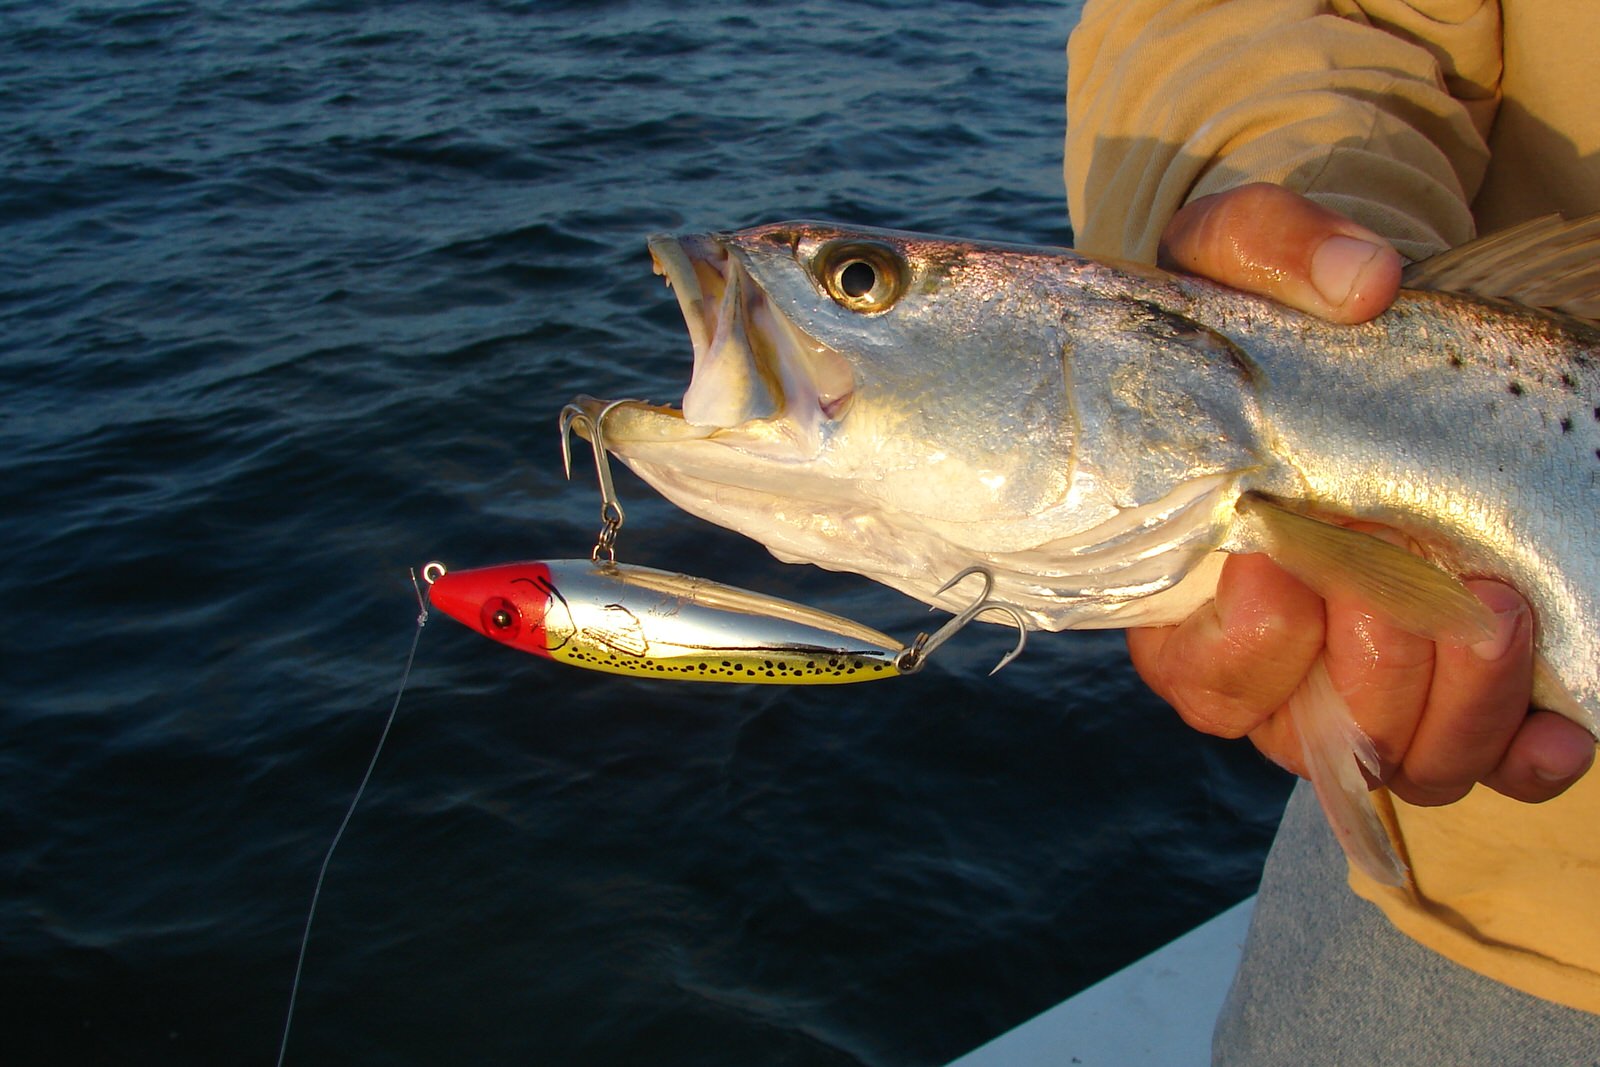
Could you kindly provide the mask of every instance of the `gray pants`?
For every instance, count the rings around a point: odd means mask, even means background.
[[[1295,789],[1267,862],[1242,961],[1215,1028],[1212,1063],[1218,1067],[1301,1065],[1440,1065],[1444,1067],[1595,1067],[1600,1064],[1600,1015],[1576,1011],[1511,989],[1443,958],[1396,931],[1377,908],[1352,894],[1345,881],[1345,861],[1306,782]]]

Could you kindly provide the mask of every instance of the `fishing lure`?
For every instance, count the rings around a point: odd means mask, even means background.
[[[922,633],[910,646],[853,620],[785,600],[692,576],[604,560],[552,560],[451,571],[435,561],[422,568],[433,607],[499,643],[563,663],[615,674],[708,681],[795,685],[852,683],[915,673],[933,650],[984,610],[1010,611],[987,600],[991,578],[979,569],[961,573],[950,586],[976,573],[985,579],[984,595],[930,636]],[[995,669],[1021,653],[1025,635]]]
[[[762,684],[842,684],[915,673],[932,652],[966,624],[986,612],[1004,614],[1018,628],[1018,643],[993,670],[998,670],[1022,651],[1026,638],[1026,622],[1015,608],[989,600],[994,578],[983,568],[968,568],[949,581],[940,593],[977,574],[984,581],[983,591],[972,604],[930,635],[921,634],[909,645],[852,620],[786,600],[684,574],[618,563],[614,544],[624,516],[610,477],[601,426],[613,403],[593,418],[574,404],[561,413],[563,461],[570,478],[570,434],[575,423],[583,422],[593,449],[602,496],[601,527],[590,559],[521,562],[455,572],[435,561],[422,568],[431,603],[446,615],[500,643],[573,666],[625,675]]]

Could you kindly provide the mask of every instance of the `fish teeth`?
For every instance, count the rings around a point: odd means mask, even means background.
[[[693,425],[731,428],[756,419],[772,418],[782,406],[764,376],[751,341],[743,297],[745,282],[742,270],[731,261],[725,277],[722,298],[716,310],[715,322],[706,345],[696,345],[692,379],[683,399],[684,418]]]

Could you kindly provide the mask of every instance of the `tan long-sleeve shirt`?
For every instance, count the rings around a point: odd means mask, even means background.
[[[1069,46],[1066,186],[1078,248],[1151,262],[1167,220],[1188,200],[1254,181],[1275,181],[1358,220],[1415,260],[1518,221],[1556,210],[1572,217],[1600,209],[1600,5],[1579,0],[1091,0]],[[1411,937],[1461,964],[1521,990],[1583,1010],[1600,1013],[1600,769],[1545,805],[1521,805],[1480,786],[1456,805],[1414,808],[1379,790],[1377,801],[1413,870],[1413,888],[1387,889],[1352,871],[1352,885]]]
[[[1210,0],[1092,0],[1069,45],[1066,177],[1069,209],[1080,249],[1152,260],[1165,220],[1190,199],[1253,181],[1279,182],[1352,217],[1392,240],[1407,257],[1420,258],[1467,240],[1477,226],[1485,232],[1552,210],[1573,216],[1600,208],[1600,53],[1600,9],[1584,0]]]

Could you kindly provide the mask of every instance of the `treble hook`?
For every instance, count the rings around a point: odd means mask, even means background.
[[[985,611],[996,610],[1007,614],[1018,630],[1018,639],[1014,648],[1004,656],[990,672],[991,676],[1006,666],[1024,650],[1027,637],[1026,620],[1019,610],[1012,605],[989,600],[994,584],[994,575],[984,566],[972,566],[958,573],[935,592],[935,596],[945,593],[969,576],[976,574],[981,576],[984,582],[983,592],[975,602],[954,616],[931,635],[919,634],[910,647],[903,651],[896,660],[896,666],[902,674],[914,673],[924,666],[930,654],[948,640],[958,631]]]
[[[602,427],[606,415],[617,406],[635,401],[623,399],[610,402],[597,415],[592,416],[578,403],[570,403],[563,408],[560,415],[560,428],[563,464],[566,477],[571,480],[570,438],[573,425],[580,420],[587,423],[602,497],[601,516],[602,523],[591,557],[592,561],[598,563],[603,553],[608,562],[615,562],[615,538],[625,519],[625,515],[614,488]]]

